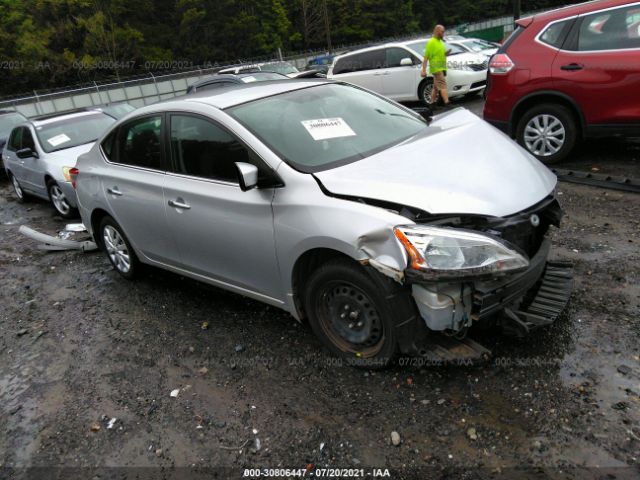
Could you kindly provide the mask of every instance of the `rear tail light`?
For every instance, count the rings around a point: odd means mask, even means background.
[[[77,181],[77,177],[79,173],[79,172],[78,168],[74,167],[69,169],[69,175],[71,179],[71,183],[73,188],[75,189],[76,187]]]
[[[506,74],[512,70],[515,66],[515,65],[508,55],[503,53],[498,53],[493,56],[489,64],[489,69],[490,73],[495,74]]]

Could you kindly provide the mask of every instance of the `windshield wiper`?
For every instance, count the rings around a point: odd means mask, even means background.
[[[381,114],[386,115],[395,116],[414,120],[416,119],[412,117],[405,114],[396,113],[388,112],[376,108],[375,111]]]

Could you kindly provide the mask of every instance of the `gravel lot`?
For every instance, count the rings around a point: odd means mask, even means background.
[[[397,366],[378,372],[336,366],[307,327],[274,308],[155,269],[135,283],[121,280],[102,253],[44,252],[17,231],[22,223],[53,235],[65,225],[44,202],[17,203],[6,177],[0,181],[0,275],[3,292],[0,308],[0,478],[240,478],[245,468],[304,468],[308,465],[363,469],[390,468],[391,478],[511,478],[533,474],[564,478],[638,478],[640,449],[640,195],[560,183],[559,196],[566,213],[562,230],[553,230],[554,257],[575,263],[576,287],[567,313],[552,327],[519,341],[484,332],[473,337],[493,351],[493,358],[482,365],[453,367]],[[640,143],[610,140],[586,144],[563,167],[640,177]],[[482,102],[476,98],[465,105],[478,112]],[[392,445],[391,433],[399,434],[400,445]]]

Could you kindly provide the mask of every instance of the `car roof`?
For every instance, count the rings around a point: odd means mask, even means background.
[[[236,88],[197,91],[187,96],[176,97],[162,102],[138,109],[136,113],[143,114],[169,110],[173,107],[185,107],[185,102],[206,104],[218,109],[224,109],[256,100],[288,92],[325,84],[334,83],[323,79],[288,79],[264,82],[256,82],[240,85]]]
[[[591,12],[609,8],[628,5],[632,5],[634,2],[627,0],[594,0],[586,2],[568,6],[522,18],[515,23],[525,26],[532,22],[547,22],[559,19],[575,16],[581,14],[586,14]]]
[[[359,49],[350,51],[340,55],[334,56],[334,61],[338,59],[352,55],[380,49],[382,48],[401,47],[407,47],[408,44],[420,41],[427,41],[430,37],[428,38],[418,38],[405,41],[399,41],[389,42]]]

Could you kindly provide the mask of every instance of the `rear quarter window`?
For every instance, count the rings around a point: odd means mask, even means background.
[[[555,48],[561,48],[565,40],[569,30],[574,20],[574,19],[567,20],[551,23],[543,30],[539,38],[540,41]]]

